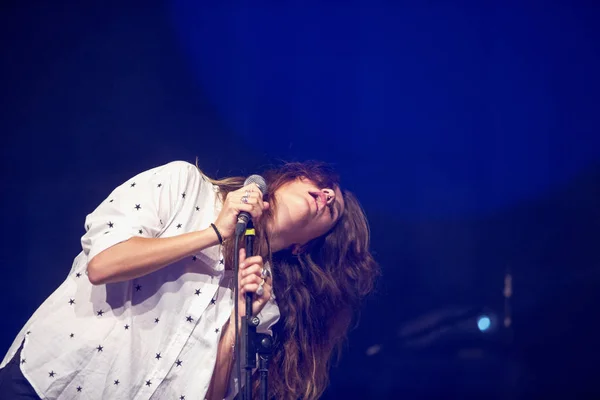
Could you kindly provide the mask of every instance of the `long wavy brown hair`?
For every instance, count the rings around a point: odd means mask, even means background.
[[[269,397],[277,399],[297,399],[310,400],[319,398],[326,389],[329,379],[329,367],[334,355],[340,356],[343,343],[350,327],[358,314],[361,301],[373,288],[380,269],[369,251],[369,228],[366,216],[358,201],[352,193],[342,190],[345,206],[345,210],[335,225],[328,233],[309,242],[297,256],[287,249],[272,254],[270,250],[269,237],[265,227],[277,206],[275,196],[267,197],[270,206],[256,228],[255,252],[271,262],[273,273],[273,290],[281,316],[280,320],[273,328],[275,347],[269,368]],[[306,177],[322,188],[340,187],[340,178],[329,165],[321,162],[310,161],[301,163],[288,163],[263,173],[269,193],[275,193],[283,184]],[[208,179],[219,187],[224,199],[228,193],[243,186],[244,178],[235,177],[218,180]],[[226,265],[232,265],[234,249],[233,241],[225,241],[224,252]],[[254,388],[256,396],[258,384]]]

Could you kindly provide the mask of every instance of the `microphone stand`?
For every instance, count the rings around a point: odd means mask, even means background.
[[[252,315],[252,311],[253,293],[245,293],[245,315],[242,319],[242,341],[241,345],[244,353],[243,362],[243,366],[245,370],[245,381],[242,399],[247,400],[252,400],[252,375],[253,371],[257,366],[257,354],[260,361],[259,369],[260,377],[260,400],[268,400],[268,364],[272,350],[273,341],[270,335],[266,334],[257,334],[256,329],[260,322],[259,318]],[[252,256],[255,236],[255,231],[250,220],[245,233],[246,242],[245,246],[246,252],[246,257]]]

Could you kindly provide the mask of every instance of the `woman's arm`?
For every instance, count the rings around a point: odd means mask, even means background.
[[[118,282],[132,279],[149,274],[165,266],[219,243],[218,238],[214,230],[210,227],[203,230],[165,238],[151,238],[133,237],[123,242],[117,244],[101,252],[92,258],[88,264],[88,277],[91,283],[95,285]]]

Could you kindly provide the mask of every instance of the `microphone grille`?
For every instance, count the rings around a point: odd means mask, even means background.
[[[245,186],[254,183],[256,184],[264,196],[268,195],[267,194],[267,185],[265,180],[262,176],[258,175],[251,175],[245,180],[244,185]]]

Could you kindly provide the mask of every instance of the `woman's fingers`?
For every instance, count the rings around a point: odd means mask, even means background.
[[[242,279],[250,275],[255,275],[259,277],[261,276],[262,268],[261,266],[255,264],[241,271],[240,272],[240,278]]]
[[[239,263],[240,269],[243,268],[244,268],[245,264],[246,256],[246,252],[245,248],[241,248],[239,251]]]
[[[263,196],[262,194],[255,185],[251,184],[236,191],[231,193],[232,195],[232,200],[238,199],[241,203],[252,204],[257,204],[262,205],[263,201]]]
[[[263,211],[269,207],[268,203],[263,200],[263,196],[257,185],[253,183],[235,191],[229,192],[224,200],[222,209],[214,223],[224,239],[227,239],[233,236],[239,214],[243,211],[249,213],[253,220],[257,221],[261,218]]]
[[[240,280],[240,286],[243,286],[250,283],[258,283],[262,282],[262,278],[257,274],[252,274],[250,275],[245,277]]]
[[[244,270],[253,265],[253,264],[258,265],[261,267],[263,266],[263,260],[261,256],[257,255],[254,256],[251,256],[246,259],[245,257],[242,261],[240,257],[240,270]],[[245,256],[245,249],[244,251],[244,258]]]
[[[271,291],[271,287],[266,281],[263,285],[263,289],[264,291],[262,296],[257,296],[254,301],[263,300],[261,301],[268,300],[270,297]],[[241,292],[241,293],[245,295],[245,293],[255,293],[260,285],[259,283],[251,283],[242,287]]]
[[[239,277],[240,301],[245,301],[244,297],[246,293],[255,293],[252,306],[254,314],[258,314],[270,298],[272,293],[271,278],[267,277],[265,280],[262,275],[264,269],[264,265],[262,257],[257,255],[246,258],[246,254],[245,249],[240,249],[240,264]],[[256,293],[262,286],[262,293],[259,297]]]
[[[255,183],[253,183],[242,188],[238,191],[240,203],[247,205],[252,205],[251,209],[242,210],[249,212],[254,219],[258,219],[262,214],[263,210],[269,207],[268,202],[263,201],[263,194]]]
[[[263,204],[262,200],[258,203],[252,201],[253,200],[248,200],[247,204],[240,201],[240,202],[231,206],[231,211],[236,217],[242,211],[248,212],[254,220],[258,220],[262,216],[263,210]]]

